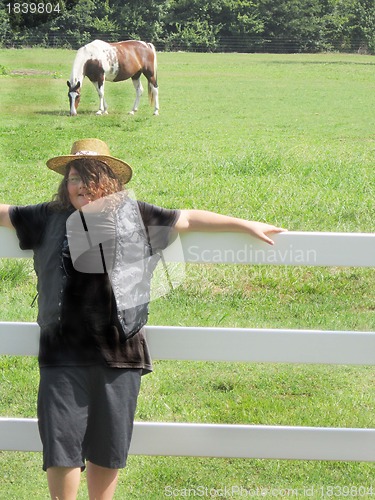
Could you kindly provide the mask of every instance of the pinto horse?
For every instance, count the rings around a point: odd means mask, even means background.
[[[69,90],[68,94],[70,103],[70,116],[77,115],[77,110],[81,95],[81,91],[84,77],[88,77],[96,89],[100,100],[99,109],[96,114],[107,114],[108,107],[104,97],[104,88],[105,80],[116,82],[131,78],[136,92],[136,98],[130,114],[134,114],[137,110],[143,90],[140,78],[143,73],[148,81],[148,91],[150,103],[154,105],[154,115],[158,115],[159,109],[157,74],[157,60],[155,47],[150,43],[132,40],[113,43],[96,40],[79,49],[74,60],[70,79],[67,83]]]

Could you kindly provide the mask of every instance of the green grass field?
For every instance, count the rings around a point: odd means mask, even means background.
[[[68,153],[73,140],[96,136],[108,142],[113,155],[127,160],[135,170],[130,186],[139,198],[166,207],[206,209],[241,217],[262,220],[299,231],[373,232],[375,183],[375,59],[370,56],[329,54],[305,55],[159,53],[160,117],[154,117],[145,92],[137,116],[128,116],[135,97],[131,82],[107,83],[108,116],[96,116],[98,101],[95,90],[86,78],[78,117],[68,117],[67,82],[75,52],[63,50],[24,49],[20,50],[0,50],[1,115],[0,120],[2,163],[0,171],[0,202],[16,204],[36,203],[50,199],[60,180],[44,166],[49,157]],[[372,367],[167,362],[155,361],[155,373],[144,378],[136,420],[158,421],[346,427],[374,427],[375,373]],[[151,303],[150,324],[170,325],[298,328],[375,331],[375,271],[370,269],[210,265],[188,265],[185,283],[170,295]],[[300,497],[320,498],[348,487],[375,487],[374,464],[341,462],[143,457],[132,456],[121,477],[116,499],[152,499],[182,496],[184,489],[235,487],[261,491],[271,497],[271,489],[280,489],[279,499],[298,490]],[[38,374],[36,359],[1,357],[1,416],[35,417]],[[39,453],[0,452],[0,499],[48,499],[46,480]],[[1,260],[0,265],[0,319],[10,321],[35,321],[36,309],[29,306],[36,292],[31,262]],[[87,498],[84,484],[79,498]]]

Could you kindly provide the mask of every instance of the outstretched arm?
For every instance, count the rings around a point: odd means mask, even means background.
[[[264,223],[255,221],[250,221],[202,210],[182,210],[175,226],[175,229],[180,232],[195,231],[208,231],[231,232],[244,232],[256,237],[272,245],[274,242],[268,235],[276,234],[286,231],[285,229]]]
[[[10,205],[0,204],[0,226],[11,228],[13,228],[9,215],[9,211]]]

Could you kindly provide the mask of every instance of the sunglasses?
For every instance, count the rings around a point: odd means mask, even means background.
[[[82,179],[80,176],[74,175],[76,176],[69,176],[66,180],[67,183],[71,185],[77,185],[84,181]]]

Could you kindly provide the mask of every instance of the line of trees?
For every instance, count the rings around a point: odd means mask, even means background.
[[[96,38],[111,41],[130,39],[140,39],[153,42],[158,50],[223,51],[250,52],[304,52],[337,51],[375,53],[375,0],[125,0],[23,0],[13,1],[3,0],[0,10],[0,44],[4,47],[34,46],[77,48]]]

